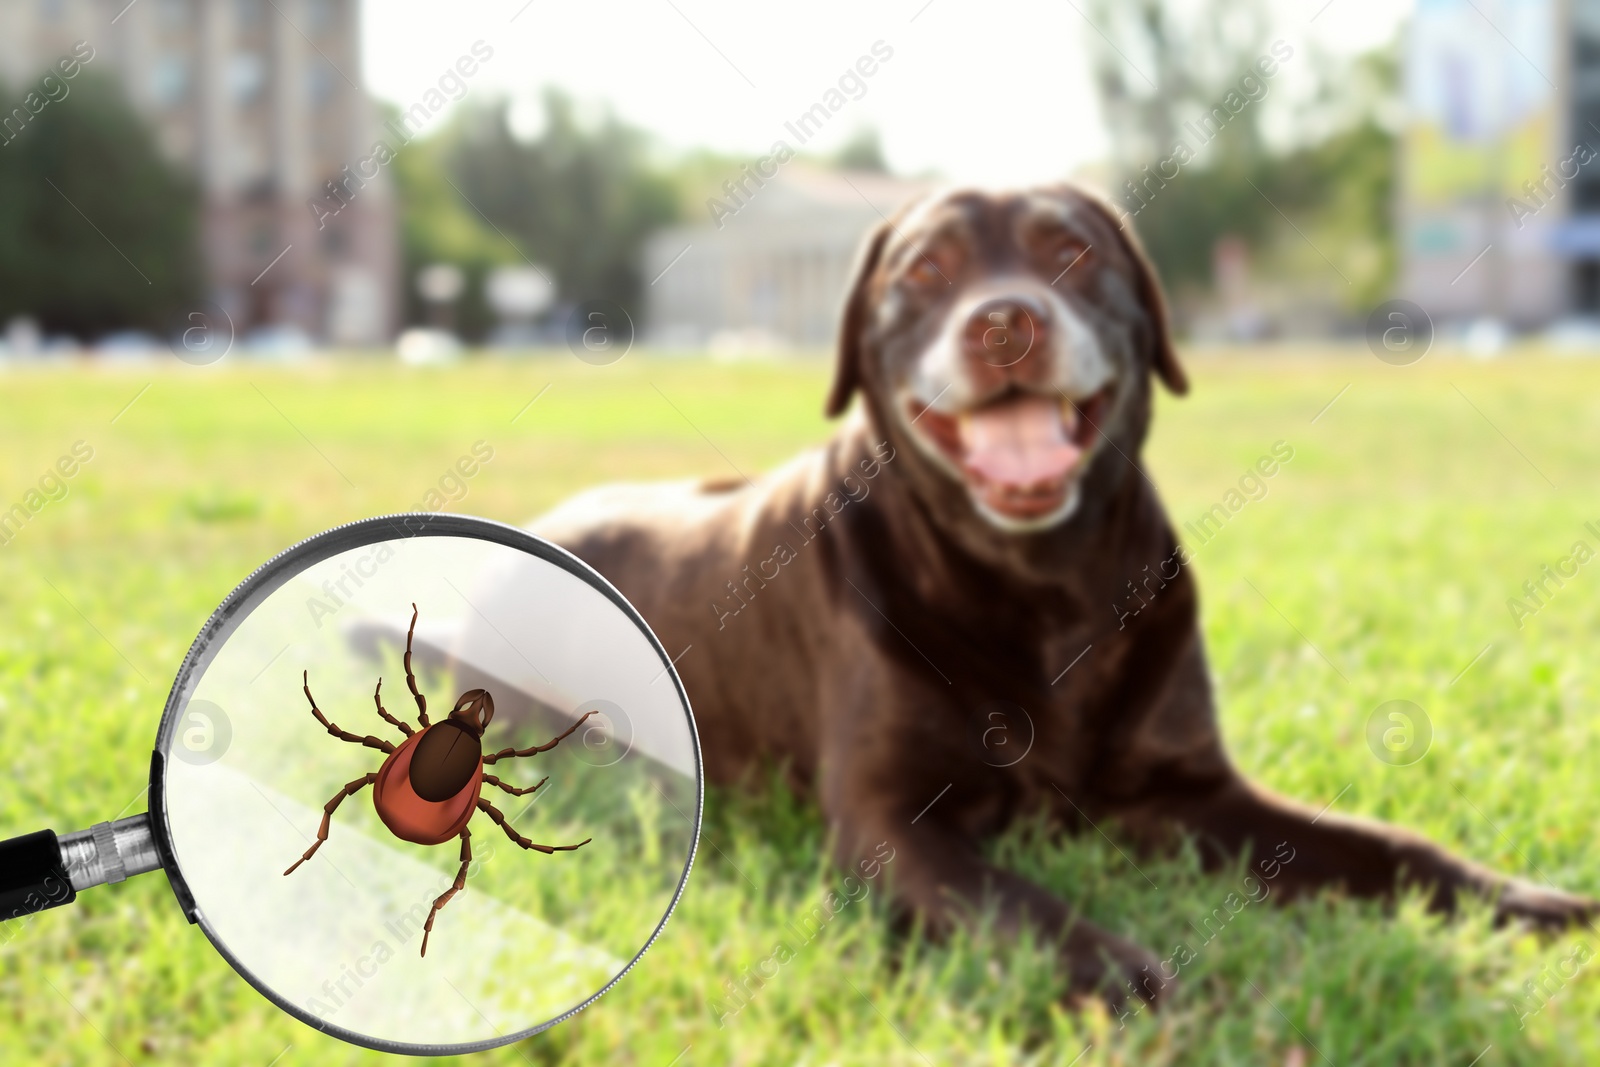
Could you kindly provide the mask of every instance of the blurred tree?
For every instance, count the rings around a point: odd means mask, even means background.
[[[1272,197],[1288,211],[1301,213],[1302,226],[1322,253],[1337,263],[1351,285],[1344,291],[1347,306],[1364,312],[1391,295],[1398,268],[1398,245],[1393,213],[1398,177],[1400,112],[1400,56],[1398,40],[1323,74],[1317,95],[1296,115],[1300,128],[1310,131],[1303,146],[1282,155],[1266,178]],[[1285,249],[1293,249],[1312,270],[1304,239],[1279,227],[1273,265],[1286,260]]]
[[[677,217],[688,222],[713,221],[706,203],[709,198],[726,196],[721,183],[738,176],[744,167],[755,162],[755,157],[736,156],[701,147],[691,150],[674,161],[672,173],[677,188],[678,198]]]
[[[1274,43],[1265,0],[1131,0],[1094,0],[1085,11],[1103,35],[1091,38],[1094,72],[1112,145],[1112,197],[1132,219],[1165,281],[1181,298],[1211,289],[1214,247],[1222,237],[1238,237],[1279,282],[1324,285],[1330,272],[1324,254],[1351,284],[1333,289],[1347,309],[1361,309],[1382,298],[1392,283],[1396,259],[1390,213],[1396,158],[1394,108],[1399,89],[1395,46],[1338,65],[1310,50],[1287,61],[1312,89],[1291,102],[1281,92],[1282,73],[1262,82],[1262,95],[1239,109],[1203,148],[1194,127],[1235,92]],[[1173,157],[1179,141],[1193,151],[1193,158],[1141,199],[1131,189]],[[1268,128],[1292,130],[1294,137],[1269,138]]]
[[[449,262],[463,269],[468,283],[455,317],[459,333],[479,341],[495,322],[484,296],[484,281],[494,266],[531,262],[550,273],[565,304],[601,297],[635,310],[643,287],[637,266],[643,241],[657,228],[680,219],[705,220],[705,200],[750,160],[701,149],[662,164],[652,157],[648,136],[607,113],[590,122],[581,121],[574,101],[552,89],[542,97],[543,129],[533,139],[516,135],[509,101],[462,109],[438,135],[402,147],[393,170],[401,206],[408,322],[426,322],[426,309],[415,289],[416,272],[430,263]],[[820,165],[888,172],[878,132],[867,127],[857,132],[831,157],[813,160]]]
[[[400,211],[406,322],[427,323],[428,311],[416,288],[418,273],[428,265],[447,262],[462,269],[467,283],[456,310],[455,327],[459,334],[474,341],[483,339],[496,320],[484,293],[488,272],[498,265],[523,262],[515,247],[470,206],[446,177],[451,146],[446,138],[434,137],[404,145],[394,158],[393,173]]]
[[[555,89],[543,95],[543,130],[535,140],[518,139],[511,127],[509,102],[463,111],[444,135],[444,168],[473,213],[479,212],[513,244],[516,255],[552,272],[563,302],[604,298],[634,309],[641,294],[638,259],[643,241],[653,230],[679,217],[679,193],[672,177],[650,161],[647,135],[607,113],[593,123],[580,123],[573,101]]]
[[[863,127],[855,132],[835,153],[832,162],[839,169],[875,172],[887,174],[889,169],[882,147],[881,137],[875,128]]]
[[[1173,0],[1090,0],[1085,11],[1098,33],[1093,41],[1093,70],[1119,168],[1128,176],[1168,156],[1184,124],[1213,108],[1267,49],[1269,18],[1265,0],[1201,0],[1196,4]],[[1245,108],[1224,131],[1222,142],[1230,154],[1259,155],[1261,148],[1261,109]]]
[[[162,157],[152,134],[125,102],[114,84],[87,73],[72,83],[69,95],[49,104],[11,141],[0,146],[0,323],[16,315],[32,316],[49,332],[65,332],[86,340],[120,329],[140,328],[163,336],[204,291],[199,239],[199,198],[194,182]],[[22,94],[0,88],[6,100],[20,99]]]

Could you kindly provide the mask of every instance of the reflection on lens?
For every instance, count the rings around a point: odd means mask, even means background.
[[[192,651],[170,700],[158,745],[168,758],[156,816],[165,819],[193,917],[241,973],[289,1012],[345,1040],[392,1051],[465,1052],[506,1043],[560,1020],[609,988],[653,940],[682,889],[696,842],[701,786],[698,749],[686,700],[659,644],[612,588],[571,558],[510,527],[441,515],[421,527],[380,519],[324,534],[274,560],[231,597]]]
[[[176,741],[172,748],[172,754],[181,760],[199,767],[214,762],[226,753],[232,738],[231,722],[223,709],[215,703],[205,700],[192,700],[186,707],[178,727]]]
[[[611,766],[625,757],[632,746],[633,736],[632,721],[621,707],[610,701],[597,699],[581,703],[574,710],[574,717],[592,715],[577,736],[582,739],[578,758],[595,767]]]

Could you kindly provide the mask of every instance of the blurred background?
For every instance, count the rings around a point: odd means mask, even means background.
[[[1600,0],[908,0],[761,5],[721,0],[382,0],[0,0],[0,771],[0,835],[79,828],[141,810],[158,715],[188,644],[236,582],[286,546],[343,522],[398,511],[452,509],[517,523],[604,481],[760,475],[834,432],[821,412],[839,306],[860,238],[906,199],[940,183],[1088,182],[1115,203],[1156,259],[1195,389],[1181,401],[1162,393],[1143,460],[1184,540],[1224,506],[1228,525],[1190,543],[1223,733],[1241,770],[1286,795],[1404,824],[1495,868],[1600,896],[1590,756],[1598,752],[1599,512],[1600,310]],[[838,885],[815,802],[757,782],[749,792],[708,791],[701,848],[688,889],[657,945],[617,988],[571,1021],[475,1063],[1013,1065],[1600,1063],[1600,978],[1587,931],[1545,941],[1341,899],[1246,910],[1188,966],[1171,1008],[1130,1021],[1061,1009],[1064,980],[1048,948],[975,934],[936,944],[894,928],[875,893],[770,974],[774,945]],[[276,1065],[385,1062],[312,1031],[271,1006],[220,959],[153,876],[86,892],[75,905],[0,926],[0,1063]],[[1026,821],[993,845],[992,854],[1124,937],[1165,951],[1210,916],[1234,885],[1181,856],[1143,858],[1096,834],[1062,842]],[[1405,761],[1370,740],[1381,709],[1403,699],[1428,729]],[[1263,456],[1291,453],[1264,489],[1242,479]]]
[[[562,346],[577,322],[622,330],[653,350],[749,355],[827,346],[853,249],[871,223],[923,189],[946,182],[1015,184],[1075,177],[1106,192],[1145,239],[1171,291],[1185,338],[1232,342],[1360,335],[1371,309],[1395,295],[1419,304],[1441,330],[1488,354],[1528,334],[1583,346],[1600,311],[1600,180],[1590,162],[1600,141],[1600,10],[1581,0],[1423,0],[1419,3],[1156,0],[1049,5],[1001,2],[980,18],[943,0],[905,10],[820,2],[805,13],[727,3],[590,5],[581,10],[484,0],[442,7],[415,0],[5,0],[1,2],[0,313],[7,359],[162,351],[198,322],[233,333],[240,356],[283,357],[320,350],[396,351],[411,361]]]

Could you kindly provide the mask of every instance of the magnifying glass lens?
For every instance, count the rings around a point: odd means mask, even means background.
[[[166,818],[180,898],[187,892],[195,920],[242,975],[286,1010],[347,1040],[392,1052],[464,1052],[505,1043],[559,1021],[597,997],[649,947],[680,893],[693,855],[700,808],[699,754],[689,708],[666,655],[633,610],[591,570],[524,533],[478,520],[430,517],[424,533],[386,519],[343,528],[294,548],[242,585],[195,646],[174,691],[157,745],[166,758],[156,817]]]

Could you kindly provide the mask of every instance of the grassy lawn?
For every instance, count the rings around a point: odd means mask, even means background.
[[[1294,457],[1197,552],[1204,621],[1226,732],[1238,763],[1277,790],[1341,810],[1399,821],[1504,870],[1600,896],[1600,860],[1585,852],[1600,811],[1589,768],[1600,753],[1600,671],[1585,651],[1600,628],[1600,561],[1582,568],[1531,617],[1514,620],[1506,602],[1581,539],[1600,551],[1600,430],[1600,364],[1526,353],[1483,365],[1436,354],[1409,369],[1383,366],[1360,349],[1306,357],[1197,355],[1191,398],[1162,402],[1147,459],[1178,525],[1197,519],[1281,440]],[[171,678],[200,624],[238,580],[283,546],[342,521],[416,507],[478,440],[495,453],[452,508],[516,523],[595,482],[764,470],[829,432],[820,412],[826,364],[731,365],[634,357],[605,368],[563,357],[412,371],[385,364],[0,372],[0,510],[11,506],[80,440],[94,456],[0,553],[0,749],[7,755],[0,832],[66,831],[143,808],[149,748]],[[518,1046],[477,1057],[489,1064],[1280,1064],[1284,1065],[1600,1063],[1600,991],[1591,932],[1545,942],[1491,930],[1481,913],[1444,925],[1406,903],[1395,917],[1343,899],[1245,907],[1207,944],[1192,925],[1223,905],[1239,878],[1201,875],[1186,856],[1130,862],[1100,837],[1061,843],[1026,825],[996,845],[998,858],[1076,902],[1086,916],[1166,954],[1182,941],[1194,954],[1172,1010],[1127,1021],[1058,1008],[1059,983],[1042,948],[965,939],[938,945],[891,936],[875,895],[844,910],[740,1005],[729,993],[832,888],[817,810],[775,792],[752,800],[709,793],[705,848],[678,913],[637,971],[578,1018]],[[260,999],[182,919],[163,878],[89,891],[77,904],[0,928],[0,1063],[355,1064],[387,1058],[325,1039]],[[1396,767],[1373,756],[1365,730],[1373,709],[1395,698],[1416,702],[1431,721],[1432,747],[1418,763]]]

